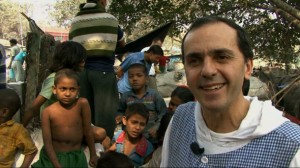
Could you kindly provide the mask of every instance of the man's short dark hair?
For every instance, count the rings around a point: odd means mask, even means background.
[[[182,60],[184,64],[184,43],[187,35],[192,31],[196,29],[204,26],[209,24],[221,22],[226,24],[232,28],[236,30],[237,34],[237,40],[238,46],[244,57],[245,61],[245,62],[253,58],[253,52],[249,37],[248,36],[248,35],[244,29],[233,21],[228,19],[216,16],[208,16],[206,17],[198,18],[190,27],[183,39],[181,48],[182,50]],[[200,37],[199,37],[200,39],[202,38]]]
[[[163,56],[164,54],[164,53],[161,47],[157,45],[152,45],[146,52],[146,53],[150,53],[150,52],[154,54]]]

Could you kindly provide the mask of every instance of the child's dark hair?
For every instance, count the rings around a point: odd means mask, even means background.
[[[147,70],[146,66],[140,63],[134,63],[133,65],[132,63],[128,69],[128,71],[132,68],[138,68],[142,69],[142,72],[146,75],[144,76],[148,76]]]
[[[78,73],[77,73],[71,69],[63,69],[59,71],[55,74],[54,83],[54,85],[58,85],[56,84],[62,79],[60,78],[66,77],[72,79],[73,79],[77,82],[78,86],[80,85],[79,82],[79,77]]]
[[[134,168],[134,165],[129,157],[122,153],[120,153],[113,151],[109,151],[107,152],[101,153],[101,157],[98,159],[96,168]]]
[[[79,66],[78,66],[83,60],[85,61],[87,57],[85,48],[79,43],[78,42],[70,41],[66,41],[57,45],[55,51],[53,58],[53,62],[51,68],[50,66],[50,71],[52,72],[56,72],[62,69],[67,68],[71,69],[75,71],[79,71]]]
[[[146,52],[146,53],[150,53],[150,52],[154,54],[163,56],[164,54],[164,53],[161,47],[157,45],[152,45]]]
[[[171,119],[173,115],[174,114],[168,113],[166,113],[162,118],[160,122],[160,125],[157,131],[157,138],[159,142],[159,145],[162,145],[163,143],[164,136],[170,121],[171,121]]]
[[[13,116],[19,109],[21,105],[20,97],[19,96],[14,90],[10,89],[1,89],[0,92],[1,101],[0,102],[0,108],[8,108],[10,112],[6,118],[7,119],[11,119]]]
[[[146,117],[146,122],[148,122],[149,114],[149,112],[146,107],[143,103],[139,103],[135,102],[136,103],[129,104],[126,109],[125,113],[126,119],[127,120],[133,115],[138,114],[144,117],[145,119]]]
[[[193,101],[195,100],[194,96],[188,87],[184,86],[177,86],[173,91],[171,94],[171,97],[176,96],[184,103],[191,102],[189,101]]]
[[[10,43],[15,45],[16,43],[17,45],[17,40],[15,39],[10,39],[9,41]]]

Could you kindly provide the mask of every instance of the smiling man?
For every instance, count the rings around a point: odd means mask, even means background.
[[[253,54],[247,34],[240,26],[230,20],[218,17],[206,17],[198,19],[194,22],[185,36],[182,43],[182,57],[184,64],[188,84],[197,101],[185,104],[178,107],[170,124],[166,133],[163,146],[162,161],[161,167],[290,167],[300,167],[300,128],[286,119],[282,117],[282,113],[272,106],[271,101],[260,101],[253,97],[244,97],[242,90],[243,83],[250,78],[253,66]]]

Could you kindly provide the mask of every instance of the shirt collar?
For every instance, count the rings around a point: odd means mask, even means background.
[[[142,96],[145,97],[148,93],[149,95],[150,90],[149,92],[149,88],[150,87],[146,86],[146,91],[144,95]],[[131,96],[135,96],[136,98],[136,95],[133,90],[132,88],[131,91]]]
[[[6,122],[1,124],[1,126],[10,126],[14,124],[16,122],[13,120],[10,120],[6,121]]]
[[[135,152],[141,156],[144,157],[146,155],[148,144],[146,139],[143,135],[142,138],[140,140],[137,144],[135,148]],[[116,141],[116,143],[124,143],[125,137],[125,131],[122,131]]]

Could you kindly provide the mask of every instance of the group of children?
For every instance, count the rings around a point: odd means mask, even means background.
[[[42,97],[35,99],[37,105],[33,104],[35,110],[51,98],[55,96],[55,101],[51,102],[42,112],[42,130],[44,146],[41,150],[39,160],[31,166],[34,167],[88,167],[85,155],[82,150],[83,143],[87,144],[90,152],[90,158],[89,165],[93,167],[99,167],[110,159],[122,158],[126,162],[123,156],[118,156],[114,152],[125,154],[129,160],[128,165],[138,167],[144,165],[144,167],[159,167],[161,155],[161,146],[163,141],[163,137],[169,122],[178,105],[190,101],[194,101],[194,97],[187,87],[179,86],[172,92],[168,110],[162,97],[155,91],[147,87],[146,83],[148,76],[146,67],[141,64],[133,64],[128,67],[128,80],[132,88],[130,92],[125,92],[120,99],[120,106],[116,120],[123,123],[123,130],[118,131],[113,138],[111,143],[106,149],[108,151],[101,155],[99,160],[96,154],[94,143],[97,138],[102,142],[106,139],[105,130],[91,126],[91,112],[88,100],[79,96],[80,87],[78,73],[84,66],[85,54],[76,42],[67,41],[59,44],[58,49],[64,47],[63,51],[73,52],[68,58],[64,57],[66,63],[56,68],[52,77],[44,81],[43,87],[50,85],[51,89],[47,86],[51,91],[50,98],[46,100]],[[12,90],[6,89],[0,91],[0,97],[6,97],[5,101],[0,101],[0,167],[11,167],[13,163],[15,153],[21,148],[25,156],[22,167],[29,167],[33,159],[37,152],[37,149],[25,128],[20,124],[15,123],[12,118],[20,106],[20,101],[18,95]],[[26,118],[26,125],[33,115],[33,114]],[[78,51],[78,47],[80,52],[74,52],[74,46]],[[7,148],[7,146],[13,146],[13,148]],[[33,109],[32,113],[36,113]]]

